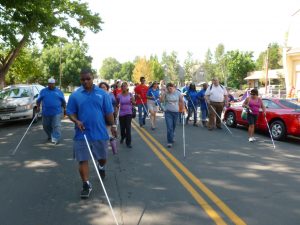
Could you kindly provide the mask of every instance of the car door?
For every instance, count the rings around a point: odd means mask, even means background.
[[[274,116],[275,113],[276,115],[276,110],[280,109],[281,107],[273,101],[270,99],[262,99],[263,103],[266,108],[266,115],[267,121],[270,121]],[[267,126],[263,111],[260,108],[259,112],[258,121],[257,119],[256,127],[263,130],[267,129]]]

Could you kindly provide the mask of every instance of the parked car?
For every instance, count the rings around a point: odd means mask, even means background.
[[[270,128],[270,130],[274,140],[284,140],[287,135],[291,135],[300,137],[300,104],[286,99],[267,98],[263,98],[262,100],[266,108],[266,118]],[[224,115],[224,119],[227,125],[231,127],[236,127],[237,124],[246,126],[248,125],[247,121],[241,118],[242,108],[241,104],[236,105],[232,105],[231,107],[227,108]],[[257,122],[255,128],[267,132],[268,132],[267,124],[262,111],[260,111]]]
[[[34,84],[28,85],[18,84],[20,85],[14,85],[6,87],[0,92],[0,123],[11,121],[24,120],[32,120],[35,116],[37,112],[36,107],[36,101],[38,97],[40,92],[44,87],[44,86],[38,84]],[[37,116],[36,121],[39,120]]]

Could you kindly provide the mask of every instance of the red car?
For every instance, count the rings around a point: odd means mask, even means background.
[[[300,104],[296,102],[292,102],[291,100],[283,99],[267,98],[263,98],[262,100],[266,108],[266,118],[268,123],[274,140],[284,140],[287,135],[291,135],[300,137]],[[248,125],[247,121],[241,118],[242,108],[241,104],[237,104],[239,105],[232,106],[226,109],[224,116],[225,121],[227,126],[234,127],[238,124],[247,126]],[[260,112],[258,118],[255,128],[263,131],[268,132],[268,128],[264,116],[263,112]]]

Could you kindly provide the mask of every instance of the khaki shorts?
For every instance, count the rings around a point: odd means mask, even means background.
[[[157,106],[155,101],[151,100],[148,99],[147,102],[147,106],[149,111],[152,111],[157,112],[158,110],[158,106]]]

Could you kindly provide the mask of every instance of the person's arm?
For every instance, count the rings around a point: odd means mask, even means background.
[[[71,121],[74,122],[77,127],[83,132],[85,129],[85,128],[82,122],[77,119],[77,115],[75,114],[69,114],[68,116]]]
[[[225,107],[229,106],[228,105],[228,95],[224,95],[224,99]]]
[[[184,103],[182,95],[180,95],[179,98],[179,112],[183,113],[185,108],[184,105]]]
[[[242,107],[244,107],[248,108],[249,107],[248,102],[249,102],[249,98],[246,98],[242,105]]]

